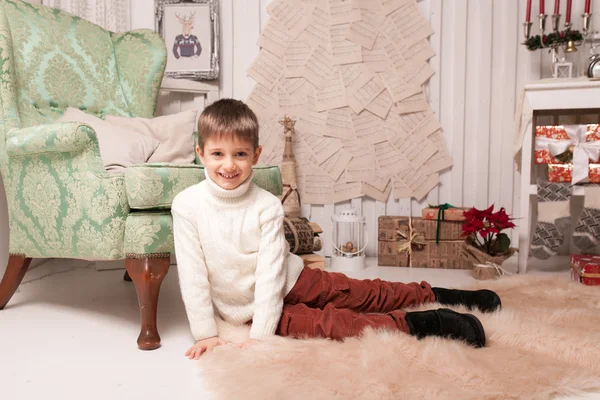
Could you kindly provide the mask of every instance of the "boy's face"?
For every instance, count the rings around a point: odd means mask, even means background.
[[[242,140],[232,135],[216,135],[207,139],[202,150],[198,145],[196,150],[205,168],[205,171],[213,181],[223,189],[231,190],[236,188],[246,180],[250,175],[252,171],[252,166],[257,164],[259,158],[262,150],[260,146],[255,150],[249,141]]]

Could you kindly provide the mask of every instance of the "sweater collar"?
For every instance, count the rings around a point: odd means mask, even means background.
[[[246,202],[251,199],[252,193],[253,193],[252,186],[253,170],[249,177],[240,185],[234,189],[229,190],[221,187],[212,180],[205,169],[205,179],[207,182],[209,192],[216,201],[224,205],[239,205]]]

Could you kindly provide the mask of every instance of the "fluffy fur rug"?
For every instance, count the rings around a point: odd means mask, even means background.
[[[475,349],[455,341],[429,337],[420,341],[406,334],[368,330],[361,337],[338,342],[321,339],[296,340],[277,337],[246,349],[224,345],[201,357],[199,364],[206,387],[219,399],[329,399],[547,399],[562,395],[579,394],[600,389],[600,287],[589,287],[568,281],[565,275],[531,275],[513,276],[477,285],[496,290],[502,298],[504,310],[491,314],[473,313],[481,319],[487,334],[486,348]],[[248,329],[222,325],[219,330],[226,341],[241,342],[248,335]],[[430,305],[419,309],[434,308],[438,305]]]

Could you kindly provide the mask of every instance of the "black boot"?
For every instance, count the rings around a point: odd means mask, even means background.
[[[406,321],[409,327],[411,335],[416,336],[420,339],[427,336],[437,336],[466,341],[469,344],[477,348],[485,346],[486,341],[484,328],[478,318],[470,314],[461,314],[446,308],[434,310],[417,312],[410,312],[406,313]]]
[[[461,290],[456,290],[434,287],[432,289],[438,302],[445,305],[464,305],[471,309],[476,307],[483,312],[492,312],[501,308],[501,301],[499,296],[495,292],[486,289],[473,291]]]

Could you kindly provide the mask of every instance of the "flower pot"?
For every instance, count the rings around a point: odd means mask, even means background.
[[[500,265],[507,259],[513,255],[516,252],[516,248],[509,248],[509,251],[503,254],[491,255],[474,246],[474,242],[472,238],[467,238],[463,243],[460,252],[460,258],[464,269],[472,269],[474,264],[484,264],[488,262],[494,263]]]

